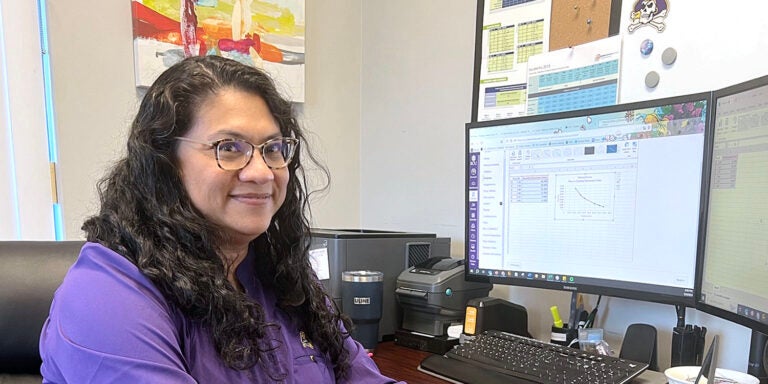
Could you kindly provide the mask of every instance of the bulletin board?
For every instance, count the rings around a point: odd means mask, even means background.
[[[574,46],[594,41],[618,34],[619,24],[619,13],[621,9],[621,2],[616,0],[552,0],[549,50],[551,51]]]

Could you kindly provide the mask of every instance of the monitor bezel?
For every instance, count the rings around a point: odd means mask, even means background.
[[[762,76],[713,91],[708,116],[710,123],[708,144],[705,148],[705,156],[709,161],[705,164],[706,168],[703,183],[705,187],[702,191],[702,222],[699,229],[699,253],[697,257],[697,272],[695,280],[697,286],[695,292],[696,299],[695,308],[703,312],[743,326],[768,336],[768,325],[741,315],[706,303],[702,301],[702,291],[706,244],[707,224],[709,206],[710,182],[712,167],[713,148],[715,131],[715,124],[717,113],[717,102],[720,98],[755,89],[768,86],[768,76]]]
[[[506,278],[494,276],[481,275],[470,273],[469,252],[469,239],[470,233],[468,216],[470,208],[469,199],[469,159],[470,131],[474,129],[502,125],[510,125],[569,118],[653,107],[663,105],[703,100],[707,102],[707,115],[705,119],[704,144],[702,155],[701,194],[706,191],[704,184],[707,167],[707,150],[710,144],[711,131],[712,101],[712,92],[700,92],[683,95],[618,104],[603,107],[546,114],[533,115],[513,118],[466,123],[465,128],[465,172],[464,199],[465,207],[464,276],[467,281],[482,282],[503,285],[536,288],[567,292],[573,292],[602,295],[667,304],[680,305],[693,308],[699,296],[699,281],[694,281],[692,295],[686,296],[644,291],[639,288],[621,288],[579,283],[566,283],[537,280]],[[697,240],[694,264],[694,280],[699,276],[699,266],[700,244]],[[700,199],[698,224],[701,229],[703,217],[703,199]]]

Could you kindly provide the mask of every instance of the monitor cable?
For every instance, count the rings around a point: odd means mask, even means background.
[[[602,296],[603,295],[599,295],[595,306],[589,314],[585,323],[584,329],[585,328],[591,328],[593,327],[600,303]]]

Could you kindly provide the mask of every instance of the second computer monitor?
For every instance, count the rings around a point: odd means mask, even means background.
[[[768,336],[768,215],[768,75],[713,92],[713,130],[711,152],[711,171],[709,178],[706,209],[707,215],[702,254],[701,287],[698,308],[748,327]]]
[[[704,153],[707,138],[710,92],[665,99],[619,105],[597,109],[468,124],[466,135],[466,275],[468,280],[483,280],[495,283],[594,293],[644,300],[693,305]]]

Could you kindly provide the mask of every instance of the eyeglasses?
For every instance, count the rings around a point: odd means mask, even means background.
[[[228,138],[218,140],[211,142],[200,141],[184,137],[175,137],[179,140],[206,145],[211,149],[215,149],[215,154],[218,166],[223,170],[235,171],[240,170],[247,166],[250,162],[256,149],[260,151],[265,164],[271,169],[278,169],[286,167],[291,161],[299,142],[297,138],[283,137],[271,139],[259,145],[255,145],[245,140],[240,139]]]

